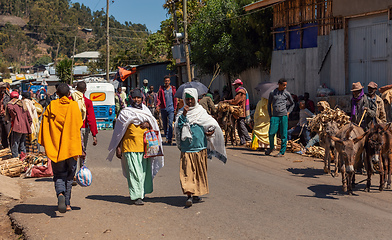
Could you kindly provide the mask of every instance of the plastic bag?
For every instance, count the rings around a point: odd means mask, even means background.
[[[87,187],[91,185],[92,181],[92,176],[91,172],[86,166],[82,166],[76,175],[76,180],[79,185],[83,187]]]
[[[323,85],[318,87],[317,92],[317,97],[325,97],[335,95],[335,94],[334,90],[327,87],[325,83]]]
[[[144,158],[147,158],[159,156],[163,156],[163,152],[161,147],[159,143],[158,134],[159,134],[158,131],[150,130],[145,132],[143,137],[144,143]]]
[[[258,140],[255,134],[253,132],[252,136],[251,149],[252,150],[257,150],[259,146],[258,141]]]

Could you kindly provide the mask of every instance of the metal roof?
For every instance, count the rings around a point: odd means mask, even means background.
[[[286,0],[263,0],[244,6],[245,10],[245,11],[249,11],[262,8],[266,8],[271,6],[285,1]]]
[[[100,54],[98,51],[87,51],[85,52],[84,52],[77,54],[71,57],[77,58],[80,58],[95,59],[99,58]]]

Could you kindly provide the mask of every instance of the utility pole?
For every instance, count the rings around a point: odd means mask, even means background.
[[[106,18],[107,23],[106,30],[106,48],[107,52],[106,67],[106,80],[109,81],[109,70],[110,66],[109,62],[110,58],[109,45],[109,0],[107,0]]]
[[[56,53],[56,56],[54,60],[54,66],[58,65],[57,64],[58,52],[59,52],[60,42],[58,42]]]
[[[70,83],[72,86],[73,80],[73,71],[74,59],[75,55],[76,41],[77,36],[75,36],[74,39],[73,54],[72,60],[71,71],[71,78]]]
[[[192,75],[190,67],[190,60],[188,44],[188,40],[187,25],[187,0],[183,0],[183,4],[184,26],[184,42],[186,58],[187,72],[188,80],[190,83],[192,78],[191,74]]]

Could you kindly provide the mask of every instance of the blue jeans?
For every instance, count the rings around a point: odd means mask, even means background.
[[[167,109],[161,109],[161,115],[163,123],[163,127],[166,138],[166,140],[171,141],[172,141],[173,129],[174,112],[174,108],[171,108]]]
[[[307,128],[306,126],[302,129],[303,128],[301,126],[297,126],[292,129],[289,129],[288,132],[288,140],[291,140],[291,136],[294,132],[295,133],[297,134],[301,133],[301,135],[297,136],[300,137],[302,135],[303,135],[306,142],[307,143],[309,142],[310,138],[310,132]],[[302,134],[301,132],[301,128],[302,130]]]
[[[319,134],[317,134],[311,139],[310,140],[305,147],[307,149],[311,147],[312,146],[313,146],[320,141],[319,138]]]
[[[16,132],[12,132],[11,135],[11,148],[12,156],[13,158],[18,157],[20,152],[23,152],[26,153],[25,143],[26,139],[26,134],[24,134]],[[20,151],[19,150],[20,148]]]
[[[56,163],[52,162],[52,166],[53,174],[54,175],[53,180],[55,184],[55,188],[56,194],[57,196],[62,193],[65,197],[65,201],[66,205],[70,205],[71,193],[72,185],[76,170],[77,166],[77,162],[73,157]]]

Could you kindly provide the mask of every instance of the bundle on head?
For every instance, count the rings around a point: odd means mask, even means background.
[[[334,109],[328,108],[330,107],[326,107],[322,112],[318,114],[313,118],[309,120],[309,129],[313,132],[320,133],[324,132],[324,128],[326,123],[331,122],[336,122],[338,125],[338,129],[342,128],[345,124],[350,123],[350,118],[345,112],[338,108]]]

